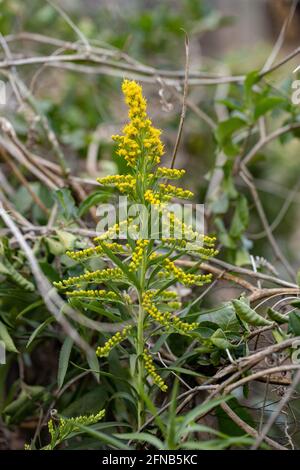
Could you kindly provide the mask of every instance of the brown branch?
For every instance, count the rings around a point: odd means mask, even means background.
[[[229,418],[247,434],[255,438],[257,438],[259,434],[256,430],[240,418],[230,407],[227,403],[221,403],[220,405]],[[288,450],[283,446],[279,444],[275,441],[266,436],[263,440],[272,447],[277,450]]]
[[[300,289],[298,288],[272,288],[268,289],[258,289],[249,296],[248,299],[252,302],[266,298],[270,297],[274,295],[299,295],[300,293]]]
[[[242,178],[248,187],[252,196],[254,202],[259,216],[262,224],[266,233],[266,235],[270,243],[276,257],[283,265],[293,281],[295,278],[295,273],[293,269],[282,253],[275,239],[268,223],[267,218],[259,197],[258,193],[254,184],[251,179],[251,175],[247,171],[244,166],[240,173]]]
[[[272,141],[285,134],[291,131],[300,127],[300,123],[294,123],[282,127],[277,129],[273,132],[269,134],[264,138],[266,139],[259,140],[256,144],[247,154],[244,158],[242,162],[242,166],[244,166],[248,165],[255,155],[261,150],[268,144]]]
[[[186,112],[186,103],[188,92],[188,88],[189,66],[189,40],[187,34],[185,34],[185,50],[186,56],[185,71],[184,88],[183,93],[182,108],[179,126],[175,144],[172,157],[171,164],[171,169],[175,168],[174,167],[178,149],[182,134],[183,126],[185,118]]]
[[[257,380],[258,378],[265,377],[272,374],[276,374],[280,372],[282,372],[291,371],[296,369],[300,369],[300,364],[288,364],[290,365],[285,365],[273,367],[268,369],[264,369],[253,373],[227,386],[224,390],[225,393],[230,393],[235,389],[244,385],[249,382]]]
[[[270,417],[260,434],[257,438],[255,443],[252,448],[253,449],[257,449],[257,448],[266,436],[282,410],[288,403],[293,393],[300,381],[300,368],[295,375],[292,384],[289,388],[287,392],[283,397],[278,406],[276,412],[272,413]]]

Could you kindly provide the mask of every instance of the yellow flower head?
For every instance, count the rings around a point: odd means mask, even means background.
[[[123,129],[123,135],[112,136],[113,139],[119,143],[118,147],[117,154],[125,158],[128,165],[134,168],[138,167],[140,163],[146,162],[146,166],[150,167],[159,164],[160,159],[164,152],[164,148],[160,138],[161,133],[158,129],[154,128],[151,121],[148,117],[146,112],[147,104],[146,100],[143,96],[142,91],[142,87],[134,81],[124,80],[122,87],[123,92],[125,97],[125,101],[129,108],[128,114],[130,121]]]

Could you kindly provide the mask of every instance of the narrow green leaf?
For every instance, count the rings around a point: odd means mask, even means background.
[[[42,323],[34,330],[29,339],[26,345],[26,349],[28,349],[32,343],[39,335],[50,323],[54,321],[54,318],[50,317]]]
[[[99,361],[95,353],[91,354],[87,354],[87,360],[88,364],[93,372],[92,372],[95,378],[98,383],[100,382],[100,370]]]
[[[69,337],[66,337],[62,346],[59,357],[58,372],[57,380],[58,384],[58,387],[61,388],[64,382],[64,381],[68,366],[71,352],[73,345],[73,339]]]
[[[90,427],[85,426],[78,423],[76,426],[87,434],[110,446],[114,449],[114,448],[124,450],[131,450],[130,446],[124,444],[113,436],[97,431]]]
[[[180,427],[178,431],[178,436],[181,437],[184,433],[186,431],[186,427],[190,424],[194,422],[198,419],[205,414],[206,414],[219,405],[231,399],[232,397],[231,395],[227,395],[229,396],[213,399],[211,400],[206,403],[198,405],[192,410],[185,415],[180,425]]]
[[[146,442],[150,444],[159,450],[164,450],[164,445],[162,441],[156,437],[148,433],[142,432],[135,432],[137,433],[132,433],[114,434],[114,436],[120,439],[132,440],[142,442]]]
[[[4,343],[7,350],[8,351],[17,353],[19,352],[16,347],[12,338],[8,331],[8,330],[5,324],[0,321],[0,337],[1,339]]]

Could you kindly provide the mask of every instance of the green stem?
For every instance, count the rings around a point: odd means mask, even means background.
[[[147,258],[147,254],[145,253],[142,260],[140,271],[140,275],[139,306],[138,321],[137,330],[137,347],[138,369],[137,385],[138,393],[138,431],[144,423],[144,382],[144,362],[143,358],[144,346],[144,323],[145,313],[142,304],[145,282],[145,278]]]
[[[144,400],[143,396],[144,386],[144,363],[143,359],[144,343],[144,310],[141,304],[141,300],[140,298],[139,314],[138,318],[137,339],[137,346],[138,368],[138,376],[137,380],[138,396],[138,430],[141,428],[144,422]]]

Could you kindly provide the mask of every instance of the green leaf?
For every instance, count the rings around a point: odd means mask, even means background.
[[[125,273],[126,277],[132,281],[135,286],[139,285],[138,284],[138,280],[134,273],[130,271],[127,265],[121,260],[110,250],[106,244],[102,243],[100,243],[103,250],[112,261]]]
[[[298,311],[294,311],[289,314],[289,330],[296,336],[300,336],[300,312]]]
[[[0,337],[1,339],[4,343],[7,350],[8,351],[12,352],[17,353],[19,352],[16,347],[11,336],[10,335],[7,328],[5,324],[0,321]]]
[[[69,337],[66,337],[62,346],[59,357],[58,371],[58,375],[57,379],[58,383],[58,387],[61,388],[64,382],[64,381],[68,366],[71,352],[73,345],[73,339]]]
[[[70,250],[74,249],[74,245],[76,240],[76,236],[74,234],[61,230],[57,230],[56,233],[59,240],[62,244],[65,250]]]
[[[56,256],[58,256],[64,254],[66,250],[61,242],[49,237],[45,239],[45,242],[47,245],[50,253]]]
[[[28,349],[32,343],[47,326],[54,321],[54,317],[50,317],[47,319],[36,328],[31,335],[26,345],[26,349]]]
[[[163,450],[164,449],[164,445],[162,441],[156,437],[148,433],[142,432],[137,432],[135,433],[130,433],[114,434],[114,436],[120,439],[132,440],[142,442],[146,442],[150,444],[159,450]]]
[[[87,360],[88,364],[93,372],[93,374],[95,377],[97,382],[99,383],[100,379],[100,370],[99,361],[96,355],[96,353],[91,353],[93,354],[87,354]]]
[[[231,237],[238,238],[243,234],[246,229],[248,225],[249,217],[248,203],[247,200],[244,196],[240,196],[237,202],[236,208],[234,214],[229,232]]]
[[[252,71],[248,74],[247,75],[244,82],[245,98],[248,105],[251,98],[252,90],[253,86],[260,81],[259,71],[255,70],[253,71]]]
[[[281,107],[287,104],[287,102],[285,98],[272,96],[270,97],[265,97],[260,100],[259,101],[255,108],[254,115],[254,119],[256,120],[260,117],[264,115],[269,111],[270,111],[275,108]]]
[[[270,319],[274,322],[281,324],[287,323],[289,319],[289,317],[280,313],[269,307],[267,311],[267,313]]]
[[[206,414],[219,405],[227,401],[233,397],[229,395],[225,397],[217,398],[213,399],[203,404],[201,404],[197,406],[185,415],[180,425],[178,432],[178,436],[181,437],[185,432],[188,425],[194,422],[198,419],[205,414]]]
[[[223,350],[232,348],[232,347],[231,343],[227,340],[226,336],[222,329],[220,329],[220,328],[216,330],[210,338],[210,340],[214,346],[215,345],[218,348]]]
[[[272,322],[266,319],[260,315],[254,310],[249,307],[246,303],[240,300],[234,299],[236,300],[232,300],[232,304],[235,310],[236,315],[243,321],[248,324],[250,325],[257,326],[263,326],[272,325]]]
[[[234,132],[245,126],[245,121],[240,118],[236,117],[232,117],[228,119],[219,123],[215,133],[217,140],[219,143],[223,143],[231,137]]]
[[[284,332],[279,328],[272,330],[272,334],[277,343],[280,343],[285,340],[289,338],[290,336],[290,335]]]
[[[228,156],[234,156],[238,151],[238,147],[234,143],[232,139],[234,133],[238,130],[244,127],[246,124],[245,120],[238,117],[231,117],[226,120],[219,123],[217,128],[215,132],[215,136],[219,145]]]
[[[90,427],[85,426],[80,424],[75,425],[81,430],[93,437],[106,444],[107,444],[113,448],[124,450],[131,450],[130,446],[124,444],[120,441],[114,437],[105,433],[100,432],[95,430]]]
[[[222,450],[231,446],[250,446],[254,441],[254,439],[250,437],[242,436],[240,437],[229,437],[222,439],[212,439],[208,441],[201,442],[197,441],[189,441],[180,445],[181,449],[196,450]]]
[[[239,331],[240,325],[235,315],[235,311],[231,303],[227,303],[221,306],[203,313],[201,313],[199,320],[200,325],[205,321],[210,321],[215,323],[224,331]]]
[[[105,190],[107,191],[100,190],[89,195],[80,205],[78,209],[78,216],[81,217],[92,207],[99,203],[101,203],[105,201],[107,201],[108,197],[111,193],[111,191]]]
[[[59,209],[62,214],[66,219],[70,219],[75,218],[77,217],[78,213],[74,199],[71,192],[68,188],[64,188],[57,190],[54,194],[55,199],[56,199],[59,204]]]

